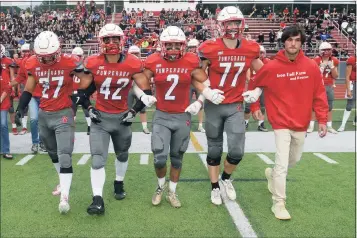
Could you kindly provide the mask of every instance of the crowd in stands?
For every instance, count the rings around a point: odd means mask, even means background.
[[[96,35],[101,27],[105,24],[105,14],[103,9],[96,8],[94,1],[91,1],[89,5],[86,5],[85,1],[78,3],[75,9],[72,10],[68,8],[64,11],[55,10],[38,12],[35,11],[31,12],[24,10],[17,12],[13,9],[7,9],[7,13],[1,12],[0,19],[0,24],[1,28],[0,35],[0,43],[9,49],[18,49],[25,43],[32,43],[36,37],[40,32],[48,30],[56,33],[60,38],[62,44],[82,44]]]

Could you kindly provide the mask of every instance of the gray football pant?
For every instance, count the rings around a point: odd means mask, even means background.
[[[222,104],[216,105],[206,100],[204,107],[206,118],[205,128],[208,146],[208,150],[207,159],[218,162],[221,160],[223,149],[223,132],[226,131],[227,136],[228,154],[227,159],[230,158],[229,162],[234,164],[238,164],[243,157],[244,153],[245,139],[245,128],[243,107],[242,103]]]
[[[356,104],[356,82],[354,81],[351,83],[353,84],[352,99],[347,99],[346,111],[351,111],[353,107],[354,108]]]
[[[153,120],[153,127],[151,141],[151,145],[152,151],[154,155],[154,166],[159,169],[165,167],[168,155],[170,149],[170,156],[172,168],[173,167],[177,169],[181,168],[182,164],[183,155],[187,150],[190,138],[191,120],[191,115],[188,113],[183,113],[173,114],[156,110]]]
[[[39,112],[39,131],[40,139],[44,144],[47,150],[49,155],[54,163],[60,162],[60,168],[70,168],[72,165],[72,158],[71,158],[73,150],[74,142],[75,125],[73,112],[71,108],[67,108],[62,110],[53,112],[44,111],[40,109]]]
[[[106,163],[107,159],[110,139],[111,138],[113,143],[114,149],[117,159],[121,162],[126,162],[128,159],[128,151],[131,145],[132,135],[132,131],[130,126],[126,126],[121,124],[119,118],[125,113],[116,114],[112,114],[100,111],[101,115],[101,123],[91,123],[90,143],[90,147],[92,158],[92,169],[99,169],[104,167]]]

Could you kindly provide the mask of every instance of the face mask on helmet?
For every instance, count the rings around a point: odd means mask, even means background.
[[[31,54],[31,52],[26,50],[27,51],[22,51],[21,53],[22,57],[29,57]]]
[[[103,37],[101,40],[101,52],[104,54],[120,54],[122,51],[122,40],[120,36],[112,36],[110,37]]]
[[[197,51],[197,47],[193,46],[195,47],[189,47],[187,48],[187,52],[189,52],[196,53]]]
[[[37,58],[40,64],[47,66],[49,66],[55,64],[57,61],[58,63],[59,56],[60,58],[60,53],[55,53],[51,55],[40,56],[42,55],[36,55]]]
[[[321,50],[320,51],[320,55],[323,57],[331,57],[332,53],[332,49],[323,49]]]
[[[170,42],[166,43],[162,43],[161,51],[165,59],[172,61],[180,59],[184,55],[185,51],[185,44],[180,42]]]
[[[244,30],[244,20],[231,20],[233,21],[228,21],[221,23],[220,22],[221,31],[223,35],[224,38],[233,39],[239,39],[242,34]]]

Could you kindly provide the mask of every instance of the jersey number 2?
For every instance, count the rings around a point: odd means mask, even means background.
[[[119,86],[114,93],[112,95],[111,99],[114,100],[121,100],[121,96],[119,95],[120,91],[128,85],[129,81],[129,79],[127,78],[122,78],[117,81],[117,85],[122,84],[120,88]],[[110,93],[110,88],[112,79],[113,78],[109,77],[105,79],[105,80],[102,84],[100,89],[100,93],[103,94],[104,94],[104,99],[108,100]]]
[[[179,75],[174,74],[170,74],[169,76],[168,74],[166,81],[170,82],[173,81],[172,85],[171,86],[168,90],[166,94],[165,95],[165,100],[175,100],[175,96],[171,95],[171,94],[177,85],[179,80]]]
[[[42,97],[48,99],[49,97],[47,90],[49,89],[50,85],[49,85],[51,81],[58,81],[58,83],[54,93],[53,98],[57,98],[60,90],[63,84],[64,77],[62,76],[58,76],[60,77],[52,77],[51,80],[48,78],[39,78],[39,83],[42,84],[43,84]],[[45,84],[46,83],[48,84]]]
[[[245,64],[244,62],[235,62],[233,63],[228,62],[224,63],[220,63],[220,67],[223,68],[225,68],[225,70],[220,81],[219,85],[220,87],[224,87],[224,86],[227,76],[229,73],[232,67],[232,63],[234,68],[238,67],[238,69],[235,75],[231,84],[231,87],[235,87],[237,83],[238,78],[242,71],[243,71]]]

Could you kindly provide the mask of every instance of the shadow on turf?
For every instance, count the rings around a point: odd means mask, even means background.
[[[236,178],[238,179],[233,179],[233,182],[265,182],[268,181],[264,178],[265,179],[256,178],[250,179],[240,178]],[[208,182],[211,180],[207,178],[203,179],[198,178],[198,179],[181,178],[180,177],[180,182]],[[294,182],[298,180],[292,179],[287,179],[287,181]]]

